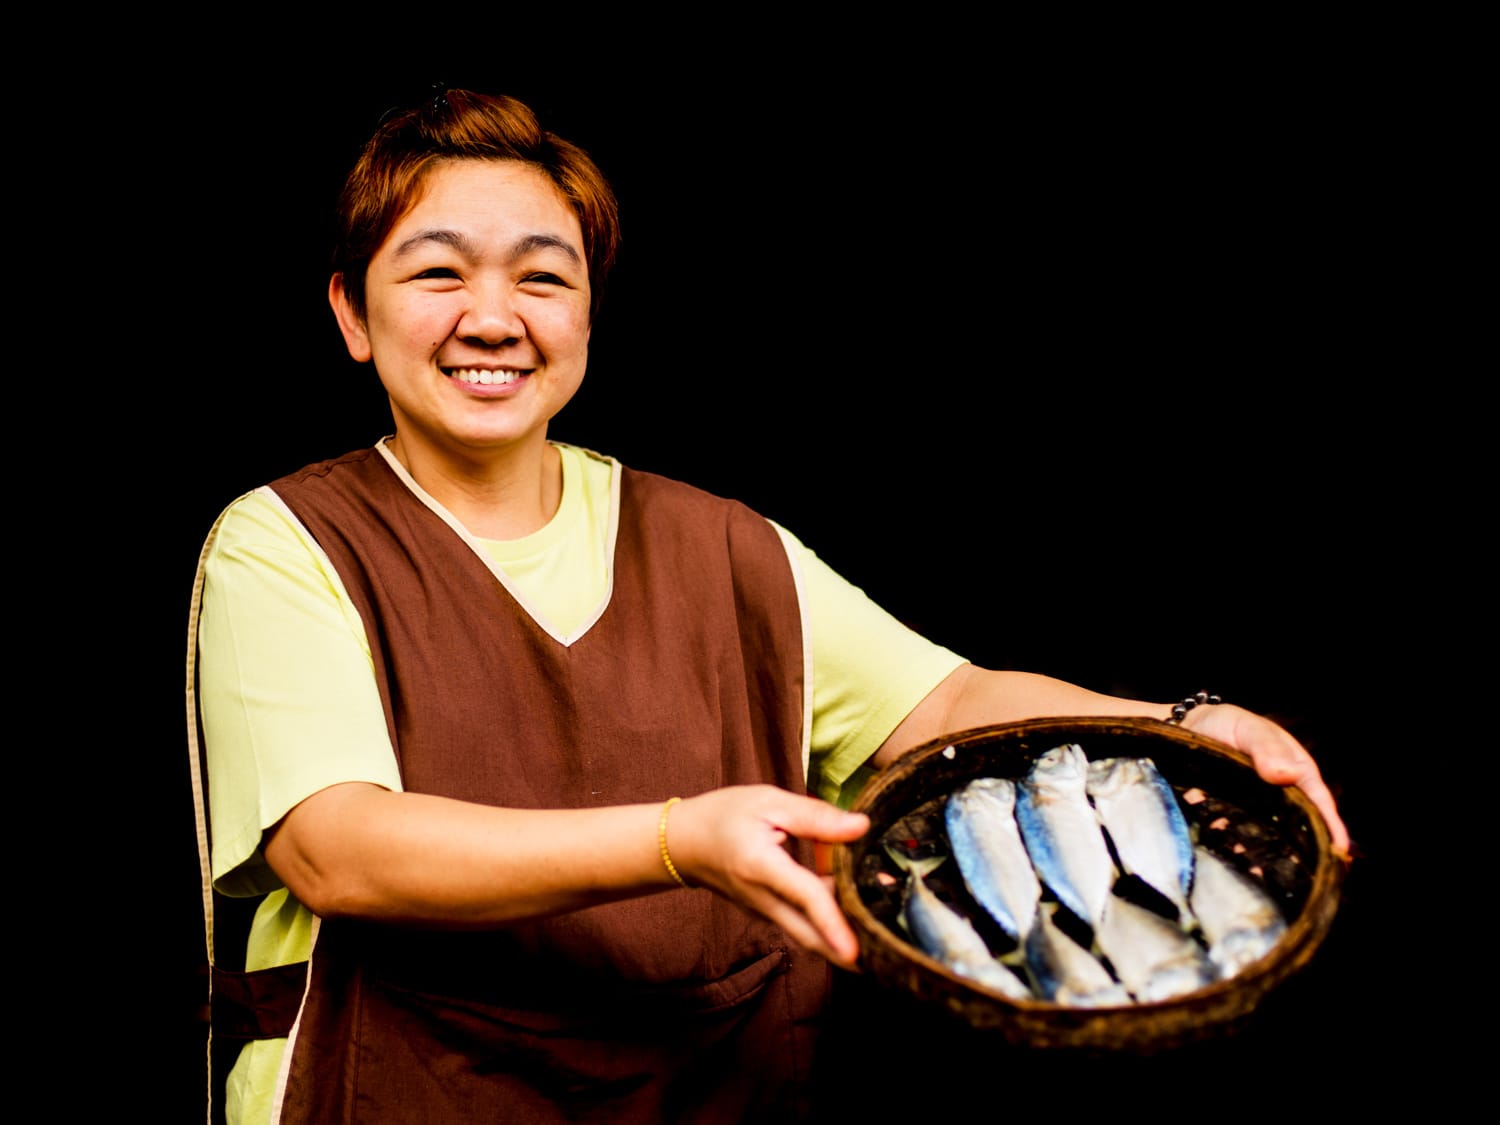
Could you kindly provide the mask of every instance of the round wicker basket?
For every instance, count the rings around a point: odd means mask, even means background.
[[[1332,853],[1329,831],[1321,815],[1299,789],[1271,786],[1260,779],[1243,752],[1179,727],[1148,719],[1080,717],[1033,720],[955,732],[916,749],[869,784],[853,807],[871,816],[871,830],[861,840],[833,849],[836,894],[861,943],[861,968],[877,980],[1019,1046],[1148,1051],[1214,1036],[1247,1017],[1266,993],[1308,963],[1325,936],[1337,910],[1345,863]],[[1039,1001],[1015,1001],[956,974],[914,946],[898,920],[904,877],[885,849],[893,836],[940,851],[948,847],[940,810],[949,793],[981,775],[1022,779],[1038,756],[1063,743],[1078,743],[1090,759],[1124,756],[1150,757],[1177,793],[1198,841],[1242,867],[1253,866],[1287,918],[1287,931],[1269,953],[1231,977],[1168,1001],[1101,1008],[1067,1007]],[[956,864],[942,864],[927,881],[933,885],[947,867],[945,897],[961,904],[964,894]]]

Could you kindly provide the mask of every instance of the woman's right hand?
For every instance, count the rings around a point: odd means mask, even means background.
[[[689,885],[708,887],[784,929],[797,943],[845,969],[856,969],[859,949],[857,938],[834,898],[830,880],[797,862],[783,845],[791,837],[830,845],[856,840],[869,830],[868,816],[847,812],[819,798],[801,796],[768,784],[726,787],[686,799],[673,808],[668,820],[667,843],[674,863]]]

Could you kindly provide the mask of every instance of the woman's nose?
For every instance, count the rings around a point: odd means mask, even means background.
[[[458,334],[465,338],[480,340],[488,344],[498,344],[525,335],[525,326],[508,288],[500,286],[486,286],[471,290],[471,300],[458,326]]]

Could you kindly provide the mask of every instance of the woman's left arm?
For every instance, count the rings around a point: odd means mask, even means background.
[[[909,750],[946,733],[994,724],[1053,715],[1139,716],[1167,719],[1172,704],[1143,702],[1101,694],[1055,678],[1024,672],[987,670],[968,663],[955,670],[918,704],[888,737],[872,761],[883,768]],[[1180,725],[1235,747],[1250,756],[1259,775],[1272,785],[1297,786],[1319,810],[1328,825],[1335,853],[1348,857],[1349,837],[1332,795],[1311,755],[1288,731],[1269,719],[1229,703],[1190,709]]]

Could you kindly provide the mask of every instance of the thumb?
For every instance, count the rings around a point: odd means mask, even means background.
[[[792,811],[782,826],[788,834],[799,838],[828,843],[848,842],[860,838],[870,829],[869,817],[862,813],[849,812],[818,798],[809,798]]]

